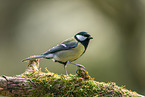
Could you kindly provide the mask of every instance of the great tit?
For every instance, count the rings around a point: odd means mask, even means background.
[[[67,64],[67,63],[75,65],[79,67],[81,67],[86,68],[82,65],[73,63],[70,62],[74,61],[83,55],[85,52],[89,43],[90,39],[93,39],[93,37],[89,36],[91,35],[86,32],[80,32],[78,33],[73,37],[66,40],[61,43],[50,49],[46,52],[40,55],[35,56],[27,58],[22,61],[24,61],[32,59],[36,59],[40,58],[51,59],[55,62],[57,62],[63,64],[64,66],[65,71],[66,75],[68,75],[67,72],[66,68]]]

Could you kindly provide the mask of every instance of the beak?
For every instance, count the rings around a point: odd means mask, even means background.
[[[94,38],[90,36],[89,39],[93,39]]]

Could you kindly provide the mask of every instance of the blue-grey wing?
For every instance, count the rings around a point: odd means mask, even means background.
[[[74,48],[78,45],[78,43],[75,39],[71,38],[73,39],[68,39],[63,42],[60,44],[59,44],[56,46],[50,49],[46,52],[42,55],[46,55],[52,53],[53,53],[64,50],[68,50]]]

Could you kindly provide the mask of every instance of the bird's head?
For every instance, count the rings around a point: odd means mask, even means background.
[[[91,37],[91,35],[86,32],[80,32],[78,33],[74,36],[76,40],[80,42],[89,41],[91,39],[93,39],[93,37]]]
[[[93,37],[91,37],[91,35],[86,32],[80,32],[78,33],[74,36],[76,40],[82,44],[85,48],[86,50],[89,43],[90,39],[93,39]]]

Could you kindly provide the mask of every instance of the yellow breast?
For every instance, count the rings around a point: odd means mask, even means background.
[[[55,54],[54,59],[58,61],[64,62],[69,61],[71,62],[77,59],[83,54],[85,50],[84,46],[80,43],[78,43],[78,46],[69,50],[60,51]]]

